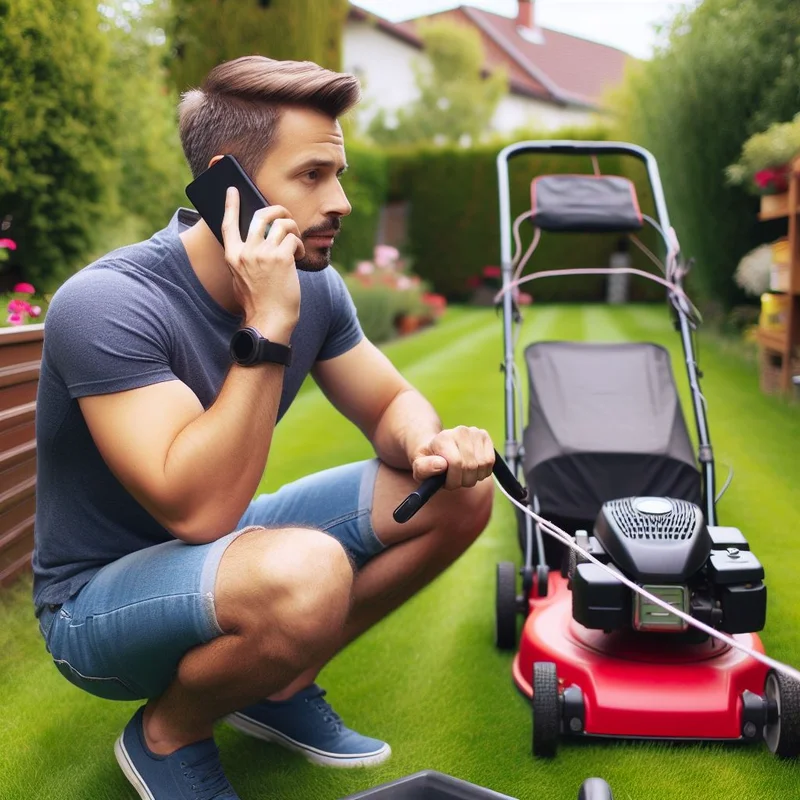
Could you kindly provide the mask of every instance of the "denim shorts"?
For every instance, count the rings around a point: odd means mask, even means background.
[[[373,459],[330,469],[300,479],[271,494],[262,494],[251,502],[235,531],[211,543],[196,546],[176,540],[139,550],[105,566],[75,595],[60,607],[46,607],[39,617],[39,628],[57,669],[72,683],[97,697],[121,700],[137,700],[159,696],[172,681],[179,661],[188,650],[223,634],[216,619],[214,595],[217,570],[226,547],[251,526],[312,528],[324,531],[338,539],[358,569],[385,548],[374,534],[371,519],[373,492],[380,461]]]

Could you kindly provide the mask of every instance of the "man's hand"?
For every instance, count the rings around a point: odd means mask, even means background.
[[[286,208],[279,206],[270,206],[255,212],[246,239],[242,240],[239,229],[239,192],[233,187],[228,190],[222,227],[226,263],[230,269],[235,297],[244,312],[244,325],[253,325],[268,338],[284,343],[288,342],[299,317],[300,305],[300,288],[295,259],[304,257],[305,251],[298,227]]]
[[[459,426],[453,429],[444,430],[437,434],[428,444],[421,447],[410,457],[414,479],[420,482],[427,478],[447,472],[447,479],[444,488],[451,490],[463,487],[471,487],[491,474],[495,459],[494,446],[488,433],[484,430],[473,427]]]

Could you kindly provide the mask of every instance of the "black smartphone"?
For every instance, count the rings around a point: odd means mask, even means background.
[[[226,155],[202,173],[186,187],[186,194],[200,215],[223,246],[222,225],[224,215],[227,189],[232,186],[238,190],[240,201],[240,214],[239,223],[240,233],[243,240],[247,238],[249,227],[255,212],[270,205],[233,155]]]

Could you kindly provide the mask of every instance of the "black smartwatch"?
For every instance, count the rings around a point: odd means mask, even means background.
[[[244,366],[250,366],[262,363],[274,363],[289,367],[292,359],[292,352],[290,346],[270,341],[261,335],[259,331],[252,327],[246,327],[238,330],[232,336],[230,344],[230,355],[235,363]]]

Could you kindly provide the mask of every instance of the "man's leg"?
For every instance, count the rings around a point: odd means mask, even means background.
[[[351,606],[353,579],[352,567],[340,544],[325,534],[307,530],[259,530],[244,533],[230,544],[221,559],[216,580],[215,603],[217,618],[224,635],[189,651],[180,662],[175,679],[162,695],[148,703],[143,721],[147,745],[156,754],[166,755],[188,744],[211,736],[213,723],[222,716],[279,690],[315,661],[339,639]]]
[[[334,766],[369,766],[385,760],[392,752],[387,744],[349,729],[323,699],[324,691],[313,682],[320,670],[340,649],[415,594],[457,559],[484,529],[490,517],[493,492],[489,479],[470,489],[437,493],[413,519],[402,526],[393,521],[392,511],[416,486],[410,473],[389,468],[376,460],[347,465],[312,475],[288,485],[272,495],[262,495],[253,502],[239,525],[264,524],[265,519],[281,525],[296,524],[322,529],[338,539],[356,564],[352,607],[343,629],[321,646],[314,663],[279,690],[229,716],[226,721],[243,732],[299,752],[313,762]]]
[[[446,569],[469,547],[485,528],[491,515],[494,487],[490,477],[472,488],[438,492],[408,523],[398,524],[391,515],[398,504],[417,486],[409,472],[400,471],[381,464],[376,477],[372,509],[372,524],[376,535],[386,547],[385,551],[371,559],[356,575],[353,592],[353,605],[343,630],[320,661],[270,698],[274,700],[285,699],[312,683],[323,666],[337,652],[406,601]]]

